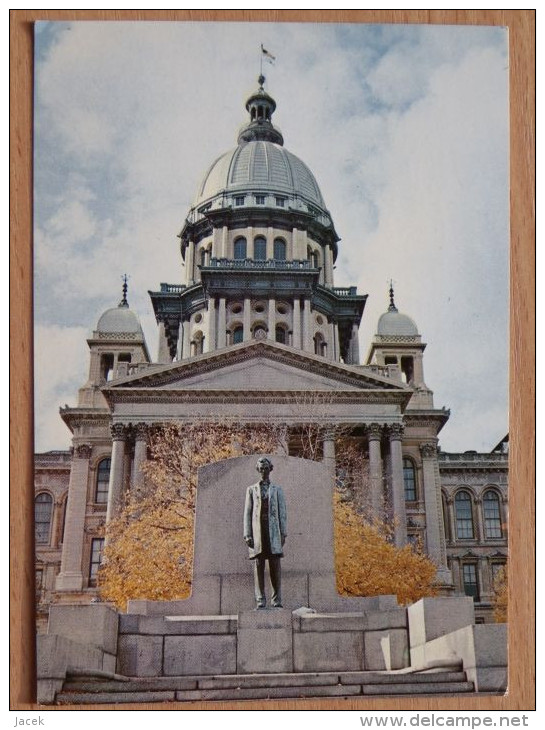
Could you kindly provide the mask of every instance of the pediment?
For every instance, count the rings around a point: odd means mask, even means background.
[[[252,342],[237,345],[187,360],[160,367],[155,366],[145,371],[111,382],[106,390],[113,395],[117,390],[126,390],[182,391],[186,390],[213,391],[342,391],[381,390],[407,391],[405,386],[374,374],[367,369],[337,363],[276,343]]]

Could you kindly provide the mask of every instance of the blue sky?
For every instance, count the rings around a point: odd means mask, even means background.
[[[147,291],[157,289],[161,282],[180,283],[182,272],[177,238],[203,173],[217,156],[236,145],[237,130],[246,120],[244,101],[257,84],[261,43],[277,57],[274,67],[266,64],[267,88],[278,104],[274,120],[284,134],[285,146],[303,160],[315,174],[341,239],[335,285],[355,284],[369,297],[361,328],[361,353],[365,357],[380,314],[388,307],[388,280],[394,279],[397,308],[414,318],[426,343],[425,376],[437,405],[451,408],[452,416],[440,437],[443,450],[490,450],[507,431],[508,271],[508,77],[507,34],[505,29],[463,26],[389,26],[320,24],[80,22],[36,24],[35,142],[35,235],[36,449],[67,448],[70,434],[58,416],[59,405],[76,403],[77,390],[88,378],[87,338],[103,310],[120,301],[122,273],[129,273],[129,302],[141,318],[150,351],[156,353],[156,327]]]

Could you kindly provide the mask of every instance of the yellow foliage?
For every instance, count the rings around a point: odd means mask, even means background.
[[[238,456],[274,452],[282,442],[283,434],[274,427],[265,424],[249,426],[235,423],[196,423],[186,425],[168,424],[156,430],[150,438],[150,458],[144,465],[145,484],[139,492],[133,489],[127,494],[118,514],[109,524],[103,562],[98,574],[98,584],[102,599],[114,603],[118,609],[125,610],[128,599],[171,600],[190,596],[193,561],[194,513],[198,468],[209,463]]]
[[[493,607],[493,614],[495,622],[500,623],[506,623],[508,620],[508,577],[507,566],[503,566],[496,575],[494,581],[494,593],[492,601]]]
[[[127,494],[118,514],[109,524],[103,564],[97,575],[101,597],[124,611],[128,599],[171,600],[188,597],[191,592],[193,556],[194,515],[198,468],[206,464],[238,456],[276,452],[288,442],[286,430],[269,424],[248,425],[222,421],[213,423],[167,424],[151,434],[148,460],[144,466],[145,483],[138,493],[134,488]],[[334,510],[337,586],[339,593],[351,596],[397,595],[399,603],[405,604],[436,593],[434,586],[436,567],[426,556],[410,547],[396,549],[389,539],[391,535],[386,525],[372,523],[354,509],[354,501],[365,506],[366,481],[361,451],[344,433],[337,434],[338,486],[343,490],[344,501],[336,489]],[[306,439],[299,439],[302,445],[321,441],[310,427]],[[317,447],[312,452],[300,454],[317,458],[321,453]]]
[[[337,585],[337,590],[341,595],[354,596],[373,596],[389,594],[396,595],[399,603],[405,605],[416,601],[425,596],[432,596],[438,594],[434,584],[437,568],[429,558],[409,545],[398,549],[389,541],[390,531],[387,525],[376,523],[372,524],[356,511],[351,503],[342,500],[336,491],[334,501],[335,551]]]

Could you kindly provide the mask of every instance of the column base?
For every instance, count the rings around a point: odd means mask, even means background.
[[[83,577],[81,572],[62,572],[57,575],[55,586],[55,590],[62,591],[81,591],[83,588]]]

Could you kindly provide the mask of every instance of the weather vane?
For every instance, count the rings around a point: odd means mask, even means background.
[[[261,84],[265,81],[263,74],[263,59],[272,65],[275,63],[276,57],[269,52],[269,51],[264,48],[263,44],[261,44],[260,65],[260,82]],[[263,79],[263,82],[261,82],[261,79]]]

